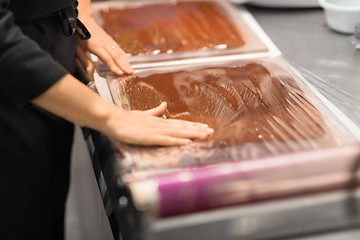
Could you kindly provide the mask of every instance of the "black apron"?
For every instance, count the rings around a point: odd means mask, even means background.
[[[0,240],[21,239],[63,239],[64,233],[64,215],[65,203],[69,185],[71,148],[73,139],[73,124],[57,117],[31,104],[25,107],[15,106],[5,101],[0,101],[1,112],[5,117],[0,118],[1,133],[0,156],[0,236]],[[74,32],[74,23],[66,20],[66,16],[74,12],[72,7],[65,12],[61,11],[54,12],[39,19],[22,21],[17,22],[24,33],[34,40],[56,60],[64,66],[71,74],[75,73],[75,49],[78,36]]]

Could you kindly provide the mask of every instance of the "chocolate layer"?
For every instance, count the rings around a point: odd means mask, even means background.
[[[240,47],[244,45],[244,40],[236,26],[231,20],[219,3],[202,1],[180,1],[178,2],[148,4],[134,7],[101,9],[100,13],[103,20],[103,27],[121,46],[125,51],[134,55],[143,54],[147,54],[177,52],[202,49],[203,48],[225,48]]]
[[[135,77],[127,80],[125,84],[125,90],[131,109],[144,110],[156,107],[163,101],[168,102],[167,118],[183,119],[193,121],[200,121],[208,124],[215,129],[215,134],[208,140],[214,146],[232,145],[251,142],[298,140],[318,137],[324,134],[322,114],[304,97],[300,88],[294,83],[294,79],[283,73],[274,75],[260,63],[250,63],[241,66],[233,67],[221,67],[201,69],[192,71],[183,71],[157,74],[153,74],[145,77]]]

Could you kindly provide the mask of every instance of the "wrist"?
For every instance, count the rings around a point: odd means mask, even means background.
[[[118,122],[122,122],[121,118],[124,116],[124,110],[110,103],[102,98],[101,97],[99,103],[94,105],[92,112],[91,117],[87,119],[86,123],[86,127],[88,127],[96,130],[103,133],[111,138],[114,134],[115,136],[114,130],[115,130],[114,126]]]
[[[91,10],[85,11],[80,11],[79,9],[78,18],[85,26],[87,26],[85,25],[96,23],[92,12]]]
[[[93,18],[93,14],[91,6],[91,1],[89,0],[78,0],[79,5],[78,6],[78,17],[81,21],[85,21],[87,19],[91,19]]]

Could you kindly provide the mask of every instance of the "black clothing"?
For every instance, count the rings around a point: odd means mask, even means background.
[[[70,154],[72,145],[73,125],[31,104],[31,100],[49,88],[67,73],[75,73],[75,48],[77,36],[66,36],[62,30],[58,15],[50,15],[74,2],[69,0],[13,0],[9,6],[9,1],[0,0],[0,134],[1,138],[0,151],[0,240],[21,239],[63,239],[63,219],[66,196],[68,191],[69,179]],[[19,24],[15,24],[12,12],[7,7],[11,7]],[[23,19],[37,19],[34,21],[23,21]],[[30,13],[26,14],[30,8]]]
[[[24,25],[28,26],[32,24],[34,33],[31,39],[23,33],[19,27],[14,23],[12,12],[5,8],[9,1],[4,0],[0,0],[0,65],[1,69],[0,76],[0,96],[3,96],[8,101],[14,104],[24,104],[28,103],[37,96],[47,89],[67,73],[66,69],[53,59],[50,55],[40,48],[36,42],[42,39],[42,34],[48,34],[44,32],[50,29],[45,30],[42,24],[44,21],[51,20],[55,26],[57,17],[48,18],[33,22],[29,22]],[[62,49],[56,46],[61,43],[56,34],[61,34],[61,32],[53,32],[59,29],[54,29],[47,39],[52,36],[51,41],[44,41],[44,45],[47,49],[55,48]],[[19,2],[26,2],[21,0],[16,0]],[[67,55],[71,58],[71,52]],[[47,71],[43,70],[45,65]]]
[[[77,0],[26,0],[28,1],[20,0],[12,0],[9,5],[8,9],[12,11],[15,17],[16,23],[28,21],[32,21],[45,18],[46,17],[59,11],[60,10],[72,5]]]

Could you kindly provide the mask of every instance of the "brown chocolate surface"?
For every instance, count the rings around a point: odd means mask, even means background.
[[[127,95],[131,109],[144,110],[156,107],[163,101],[168,102],[167,118],[172,118],[203,122],[208,124],[215,129],[215,133],[208,141],[213,146],[224,146],[252,142],[265,142],[295,140],[300,140],[319,137],[325,134],[322,116],[316,108],[305,98],[303,93],[290,75],[282,73],[274,74],[273,68],[271,73],[264,65],[257,63],[249,63],[241,66],[231,67],[220,67],[201,69],[190,71],[182,71],[149,75],[145,77],[135,77],[128,79],[124,82]]]
[[[245,42],[235,24],[233,24],[222,7],[218,3],[214,2],[179,1],[179,2],[148,4],[136,7],[118,8],[113,7],[108,9],[104,9],[100,11],[101,16],[104,22],[103,27],[121,46],[125,51],[134,55],[141,54],[148,54],[186,51],[207,48],[213,49],[220,46],[230,48],[243,46]]]

